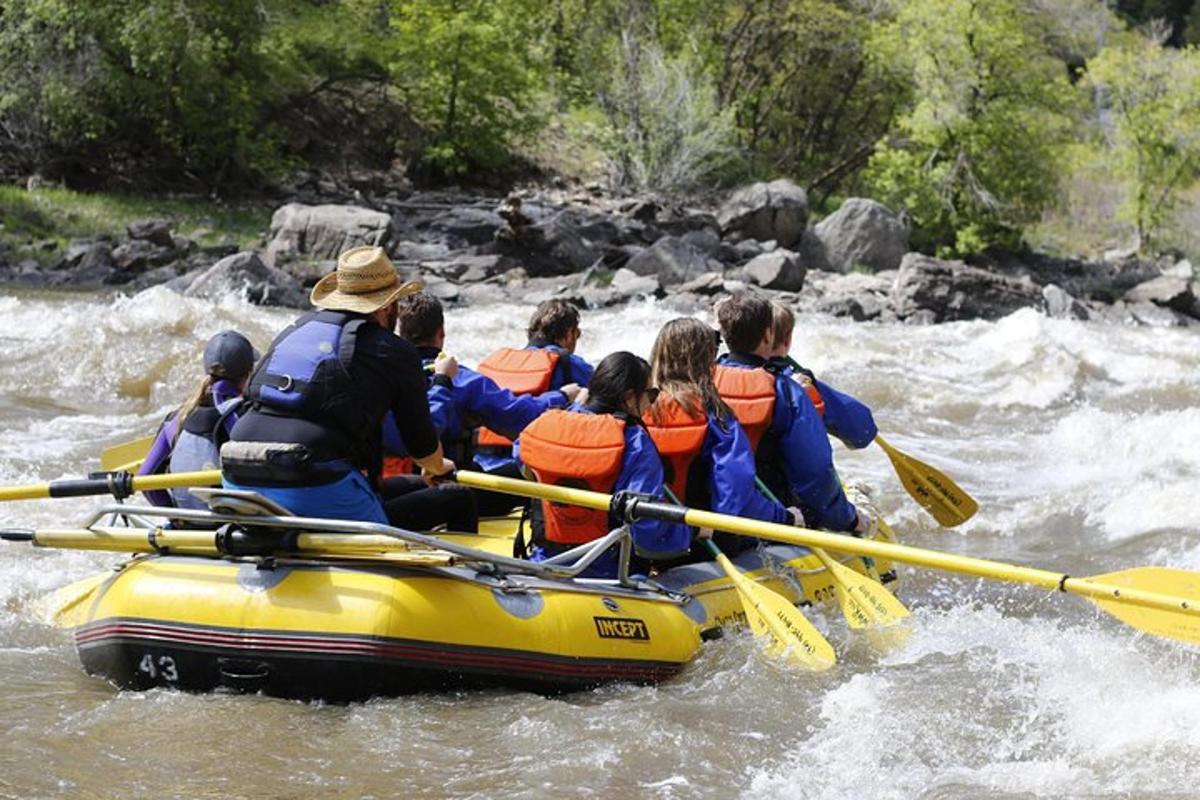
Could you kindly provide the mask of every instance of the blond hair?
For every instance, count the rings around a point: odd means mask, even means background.
[[[791,308],[776,300],[772,300],[772,347],[778,347],[792,336],[795,325],[795,315]]]

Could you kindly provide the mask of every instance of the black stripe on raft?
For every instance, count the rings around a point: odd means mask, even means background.
[[[652,660],[581,658],[516,650],[401,639],[311,632],[256,631],[210,627],[125,618],[105,620],[75,629],[75,640],[85,667],[123,687],[140,688],[156,685],[170,685],[203,692],[221,686],[258,691],[277,696],[350,700],[427,690],[501,686],[545,692],[570,691],[615,681],[653,683],[672,677],[685,666],[681,663]],[[252,671],[266,675],[249,688],[229,679],[221,663],[232,660],[253,666]],[[174,680],[155,667],[156,660],[169,659]]]

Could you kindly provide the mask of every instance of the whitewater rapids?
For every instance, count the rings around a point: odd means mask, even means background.
[[[913,611],[912,634],[899,649],[881,653],[850,633],[836,612],[811,614],[839,651],[840,666],[821,675],[791,673],[763,659],[747,634],[714,641],[681,677],[658,687],[619,686],[554,699],[509,691],[421,696],[337,707],[244,696],[120,692],[82,672],[67,633],[43,626],[32,610],[39,595],[120,561],[116,554],[57,551],[5,543],[0,546],[0,797],[416,797],[884,798],[1185,797],[1200,793],[1200,650],[1140,635],[1074,597],[902,567],[904,600]],[[979,500],[981,513],[961,528],[943,532],[907,498],[878,448],[856,453],[834,446],[841,473],[873,484],[885,514],[905,543],[1087,575],[1152,563],[1200,570],[1200,334],[1184,330],[1138,329],[1051,320],[1025,310],[1002,320],[910,328],[802,316],[793,354],[828,382],[867,401],[892,444],[944,469]],[[293,314],[249,306],[234,297],[214,304],[155,289],[132,298],[0,292],[0,486],[80,476],[97,467],[102,448],[148,434],[198,379],[203,342],[219,329],[238,328],[263,349]],[[677,314],[647,303],[584,314],[580,353],[593,361],[616,348],[647,354],[659,325]],[[450,312],[447,349],[471,366],[500,344],[521,344],[527,307],[491,306]],[[0,527],[70,526],[99,500],[79,498],[0,505]]]

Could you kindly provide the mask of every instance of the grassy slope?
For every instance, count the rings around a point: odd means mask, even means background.
[[[163,218],[170,220],[175,233],[195,240],[204,245],[227,243],[249,246],[259,241],[268,228],[272,209],[269,205],[232,205],[199,199],[160,198],[102,193],[86,193],[54,188],[42,188],[29,191],[19,187],[0,185],[0,241],[21,253],[43,257],[52,250],[50,242],[61,248],[71,239],[104,236],[123,239],[127,223],[140,219]]]

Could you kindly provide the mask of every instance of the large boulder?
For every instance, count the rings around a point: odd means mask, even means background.
[[[273,215],[270,228],[270,238],[265,257],[266,264],[273,267],[288,259],[304,257],[310,260],[335,260],[341,252],[352,247],[363,245],[387,246],[392,237],[392,221],[388,214],[357,206],[343,205],[308,205],[292,203],[279,208]]]
[[[191,281],[184,292],[184,296],[211,299],[219,299],[232,293],[241,293],[249,302],[261,305],[278,305],[305,309],[309,304],[308,294],[296,279],[281,270],[267,266],[256,253],[247,251],[238,253],[222,259]]]
[[[1197,297],[1196,282],[1176,275],[1164,275],[1139,284],[1128,291],[1123,298],[1127,303],[1134,304],[1148,302],[1193,317],[1200,318],[1200,302]]]
[[[955,261],[946,261],[910,252],[903,259],[892,290],[892,299],[897,315],[902,318],[925,319],[935,322],[976,319],[998,319],[1024,307],[1044,308],[1042,290],[1027,277],[1017,278],[996,274]]]
[[[748,282],[769,289],[798,292],[804,285],[806,270],[798,254],[786,249],[778,249],[756,256],[743,267],[743,277]]]
[[[755,183],[737,190],[722,206],[716,216],[724,234],[739,234],[744,238],[751,238],[761,241],[775,240],[781,247],[791,247],[799,241],[806,227],[809,211],[806,191],[785,178],[766,183]]]
[[[484,245],[491,242],[504,223],[494,209],[467,206],[451,208],[438,213],[427,223],[427,231],[436,235],[440,239],[455,247]]]
[[[881,204],[870,199],[850,198],[835,212],[815,226],[815,235],[824,246],[825,254],[831,269],[845,273],[858,266],[872,272],[897,269],[908,250],[910,229],[906,221]]]
[[[495,252],[515,258],[529,275],[537,277],[564,275],[582,271],[599,262],[602,257],[602,253],[581,235],[569,214],[559,213],[534,224],[513,228],[503,229],[497,237],[494,246]]]
[[[629,259],[626,268],[639,275],[656,276],[662,284],[677,284],[685,282],[704,273],[723,270],[722,265],[694,246],[675,236],[665,236]]]

